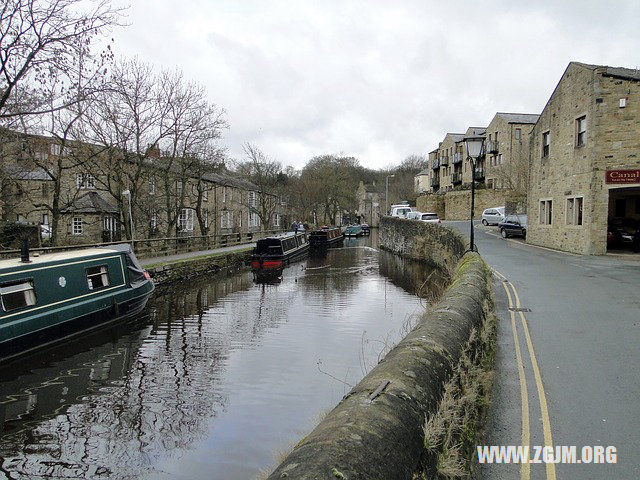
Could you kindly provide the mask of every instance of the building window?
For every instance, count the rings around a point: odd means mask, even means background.
[[[501,165],[503,164],[503,158],[502,154],[499,154],[498,157],[498,164]]]
[[[208,201],[208,186],[207,184],[203,184],[202,187],[202,197],[203,201]]]
[[[151,195],[155,195],[156,191],[156,180],[154,176],[153,176],[149,178],[149,194]]]
[[[249,197],[249,206],[252,208],[257,208],[258,202],[258,192],[254,191],[250,191],[249,193],[248,191]]]
[[[225,185],[222,190],[222,202],[225,203],[226,203],[227,199],[227,188]]]
[[[194,210],[190,208],[181,209],[178,219],[177,226],[179,231],[184,232],[190,232],[194,230]]]
[[[76,183],[77,189],[95,189],[95,178],[93,175],[86,173],[78,173],[76,176]]]
[[[25,307],[36,305],[36,297],[33,282],[30,280],[26,281],[22,280],[22,281],[5,284],[0,287],[0,297],[2,305],[2,309],[7,312],[19,309]]]
[[[205,228],[208,228],[209,224],[208,223],[208,209],[203,209],[202,213],[203,219],[203,223]]]
[[[520,138],[521,140],[521,130],[520,128],[516,128],[515,131],[515,139],[519,140]]]
[[[49,186],[48,182],[44,181],[46,182],[42,182],[41,187],[41,196],[47,198],[49,195]]]
[[[150,229],[153,233],[157,230],[158,226],[158,214],[156,209],[152,209],[151,211],[150,222]]]
[[[576,146],[579,147],[585,145],[586,127],[586,115],[576,119]]]
[[[539,211],[540,219],[540,224],[547,225],[552,225],[552,200],[540,200],[540,213]]]
[[[108,287],[110,285],[109,278],[108,269],[106,265],[101,265],[103,266],[90,267],[86,269],[86,273],[88,288],[90,290],[96,290],[102,288]]]
[[[257,227],[260,225],[259,216],[255,213],[250,211],[249,215],[248,226],[251,227]]]
[[[280,215],[276,213],[273,217],[273,226],[275,227],[279,227],[280,225]]]
[[[549,155],[550,141],[550,132],[544,132],[542,135],[542,157],[548,157]]]
[[[73,217],[72,220],[72,234],[75,235],[81,235],[83,232],[83,226],[82,217]]]
[[[49,215],[47,214],[42,214],[42,222],[40,222],[44,225],[48,225],[49,223]]]
[[[184,188],[183,181],[181,180],[176,180],[176,189],[177,195],[182,195],[183,191],[183,186]]]
[[[221,211],[221,228],[224,229],[229,229],[233,227],[233,212],[229,210],[225,210]]]
[[[50,153],[53,155],[59,156],[60,154],[61,149],[60,145],[56,144],[51,144],[50,147]]]
[[[571,197],[567,198],[566,219],[566,225],[583,225],[583,197]]]

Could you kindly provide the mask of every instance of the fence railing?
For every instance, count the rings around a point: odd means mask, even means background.
[[[207,250],[229,246],[253,243],[261,238],[285,231],[283,229],[251,232],[222,234],[217,235],[150,238],[133,240],[135,254],[140,258],[156,257]],[[51,253],[69,251],[127,243],[132,242],[124,240],[125,241],[107,242],[49,247],[38,247],[30,248],[30,252]],[[20,256],[20,249],[0,250],[0,258],[15,257]]]

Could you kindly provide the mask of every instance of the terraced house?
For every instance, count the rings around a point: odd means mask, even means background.
[[[633,232],[640,224],[640,70],[570,62],[534,127],[531,136],[530,187],[528,191],[529,224],[527,238],[530,243],[581,254],[604,254],[616,234]]]
[[[283,220],[285,205],[274,195],[245,180],[212,172],[212,167],[192,159],[172,158],[151,147],[142,162],[134,162],[112,150],[100,149],[88,144],[70,143],[61,148],[59,139],[5,131],[0,167],[0,182],[2,186],[2,220],[41,224],[43,232],[50,232],[58,245],[82,244],[113,241],[130,238],[132,233],[134,238],[181,237],[251,232],[274,229],[286,224]]]

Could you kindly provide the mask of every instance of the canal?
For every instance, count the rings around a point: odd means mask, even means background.
[[[275,280],[256,282],[250,272],[244,271],[204,278],[157,292],[140,318],[1,371],[0,420],[0,474],[13,479],[48,478],[251,479],[278,463],[278,456],[292,448],[347,393],[408,330],[427,304],[413,290],[427,274],[422,266],[377,250],[375,230],[371,238],[347,239],[344,247],[292,264]]]

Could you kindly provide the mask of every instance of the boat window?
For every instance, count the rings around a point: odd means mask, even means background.
[[[110,285],[109,280],[108,270],[106,265],[101,265],[103,266],[90,267],[86,269],[87,281],[89,290],[95,290],[101,288],[106,287]]]
[[[0,296],[3,310],[7,312],[21,308],[35,305],[36,301],[36,297],[33,282],[30,280],[26,281],[21,281],[0,286]]]

